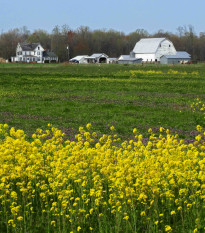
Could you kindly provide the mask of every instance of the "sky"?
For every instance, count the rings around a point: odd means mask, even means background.
[[[173,0],[169,1],[165,0],[37,0],[33,1],[25,0],[0,0],[0,33],[5,32],[11,29],[18,28],[25,26],[32,32],[36,29],[43,29],[49,32],[56,26],[68,25],[72,29],[76,29],[81,26],[88,26],[91,30],[100,29],[112,29],[123,32],[127,34],[133,32],[137,29],[145,29],[151,34],[156,32],[160,29],[166,31],[176,33],[179,26],[185,26],[192,25],[196,33],[205,32],[205,0]]]

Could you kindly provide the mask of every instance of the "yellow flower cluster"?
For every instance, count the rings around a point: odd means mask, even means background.
[[[139,76],[140,75],[148,75],[146,76],[154,75],[158,75],[163,74],[163,72],[159,70],[160,71],[152,70],[130,70],[129,73],[130,73],[130,77],[134,78],[135,77]]]
[[[169,69],[169,70],[164,72],[160,70],[131,70],[129,71],[130,75],[130,77],[134,78],[140,76],[157,76],[155,75],[159,76],[166,75],[169,77],[170,76],[185,76],[189,75],[190,77],[190,75],[196,77],[198,77],[199,73],[197,72],[192,72],[188,73],[185,71],[180,71]]]
[[[202,124],[204,123],[205,115],[205,105],[204,101],[200,100],[202,99],[196,98],[191,105],[191,109],[194,114],[194,119],[195,117],[196,124]]]
[[[193,144],[186,144],[183,140],[179,140],[176,135],[171,135],[167,129],[160,128],[161,133],[157,138],[150,129],[150,136],[148,142],[144,145],[142,137],[135,128],[133,132],[133,140],[121,141],[114,132],[115,128],[111,126],[111,135],[98,136],[97,132],[92,132],[92,125],[88,123],[86,129],[80,127],[75,141],[66,140],[64,134],[59,130],[49,125],[50,129],[46,131],[39,129],[29,139],[22,130],[9,129],[8,125],[0,125],[0,210],[1,216],[0,223],[0,232],[5,232],[15,227],[15,232],[32,232],[32,230],[46,232],[76,232],[173,232],[181,232],[194,231],[194,229],[203,230],[205,226],[204,212],[205,186],[205,144],[203,128]]]
[[[205,116],[205,103],[201,100],[198,98],[197,99],[196,98],[192,104],[191,103],[191,108],[193,111],[194,112],[199,111],[203,113]]]

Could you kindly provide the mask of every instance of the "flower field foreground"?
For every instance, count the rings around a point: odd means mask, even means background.
[[[198,125],[199,134],[193,144],[188,144],[161,128],[160,129],[161,134],[157,137],[149,130],[150,136],[147,144],[143,144],[143,136],[139,134],[135,128],[133,140],[122,142],[114,132],[114,127],[111,127],[111,135],[98,136],[96,132],[92,132],[90,123],[85,128],[81,127],[75,141],[65,140],[62,132],[51,126],[45,131],[38,129],[30,141],[22,130],[11,129],[6,125],[0,125],[0,232],[109,232],[205,232],[205,227],[205,143],[203,129]]]

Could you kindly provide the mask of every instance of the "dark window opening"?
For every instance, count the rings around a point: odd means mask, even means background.
[[[107,61],[108,60],[104,57],[102,57],[99,59],[99,63],[106,63]]]

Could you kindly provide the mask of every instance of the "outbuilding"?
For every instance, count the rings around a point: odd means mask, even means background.
[[[81,63],[79,64],[87,63],[86,57],[88,57],[88,55],[80,55],[78,56],[77,56],[69,60],[69,62],[76,63]]]
[[[191,55],[184,51],[179,51],[175,54],[177,55],[165,55],[161,56],[160,61],[161,64],[181,64],[188,63],[191,59]]]
[[[118,64],[141,64],[143,59],[142,58],[138,58],[132,57],[129,55],[121,55],[118,60]]]
[[[94,54],[93,54],[89,57],[95,58],[95,62],[98,63],[108,63],[109,62],[108,59],[108,55],[107,55],[103,53],[96,53]]]

